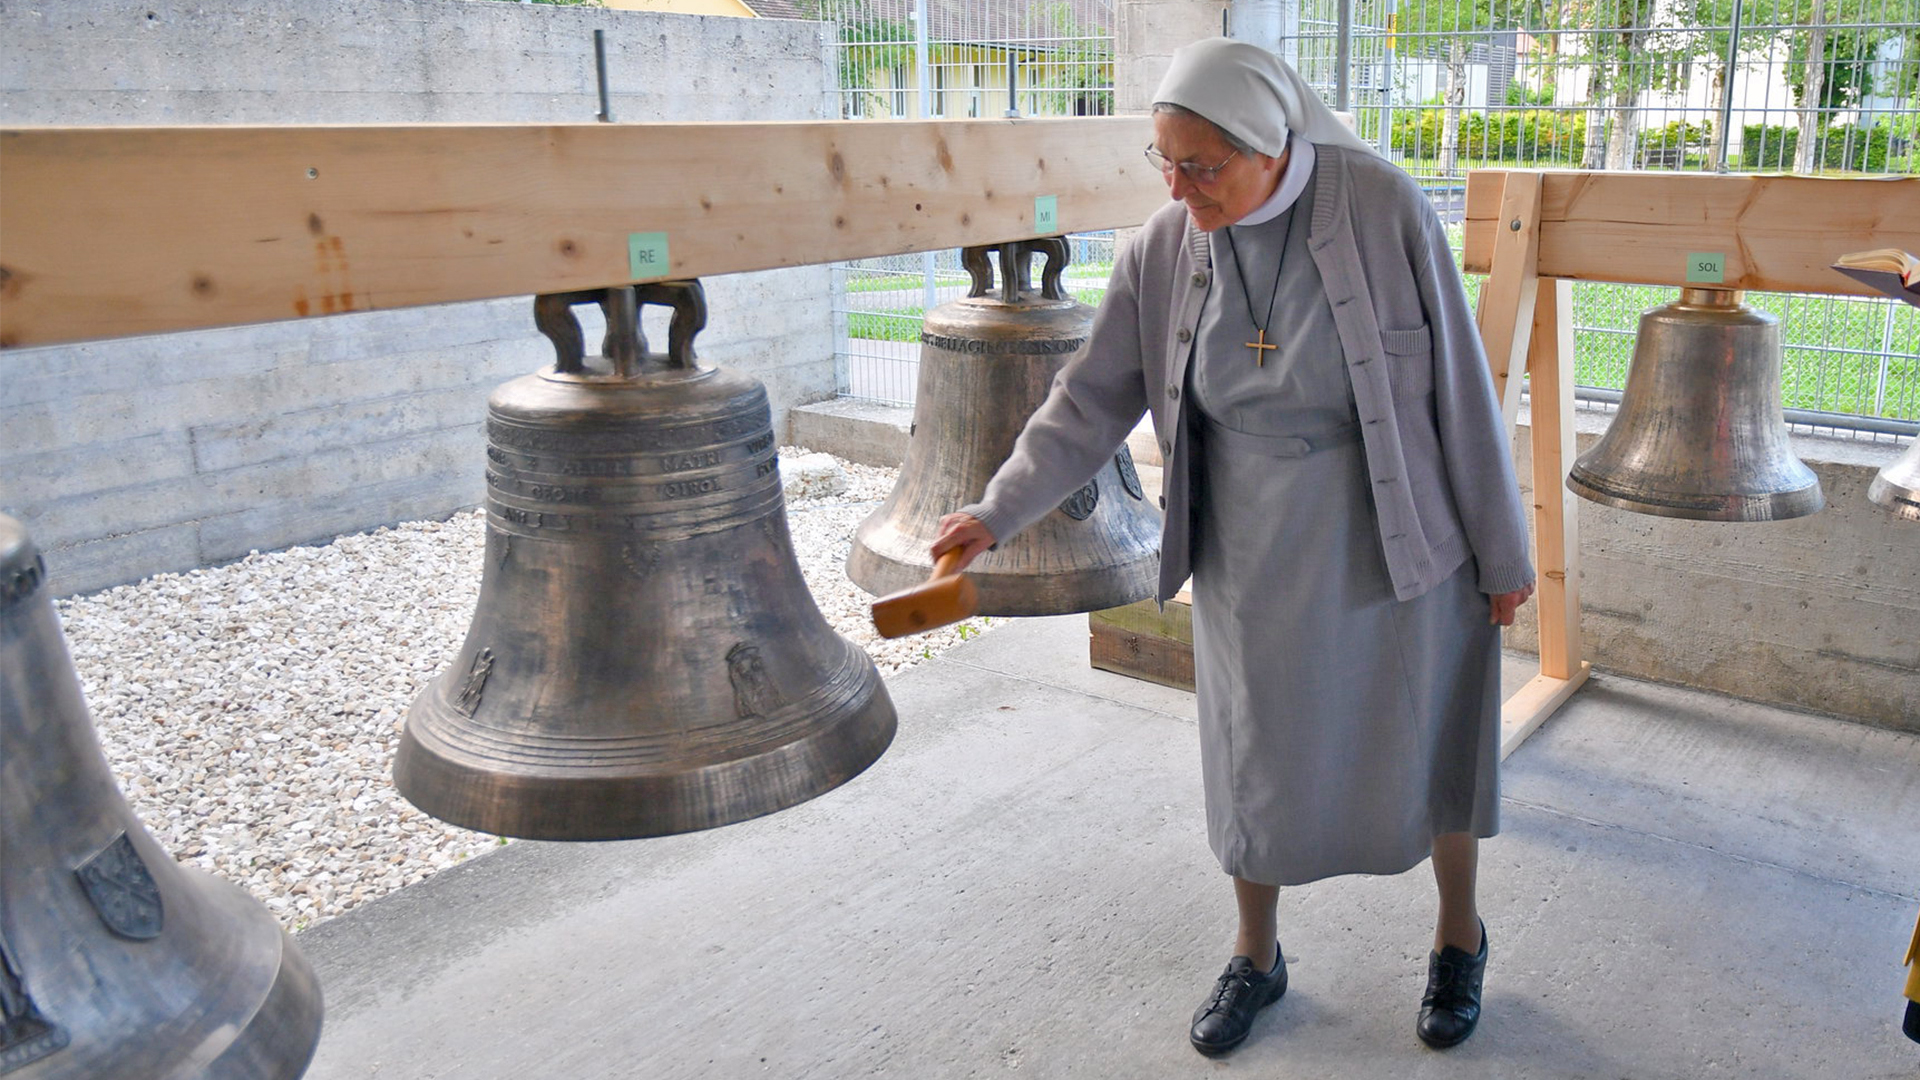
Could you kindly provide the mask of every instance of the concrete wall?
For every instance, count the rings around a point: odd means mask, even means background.
[[[528,297],[0,353],[0,511],[22,518],[47,554],[56,590],[69,594],[402,520],[441,516],[483,498],[483,403],[492,386],[551,362],[550,348],[534,329]],[[821,24],[452,0],[60,0],[32,5],[0,0],[0,122],[8,125],[591,121],[598,107],[591,32],[605,29],[615,120],[816,120],[824,115],[832,74]],[[780,431],[788,405],[830,397],[835,392],[829,270],[810,267],[709,279],[710,322],[698,345],[704,362],[746,369],[767,382]]]
[[[1596,669],[1920,732],[1920,524],[1897,519],[1866,500],[1866,489],[1880,468],[1897,457],[1902,447],[1825,438],[1796,438],[1796,450],[1820,477],[1828,506],[1817,515],[1785,522],[1738,524],[1683,521],[1630,513],[1578,499],[1584,655]],[[895,466],[904,456],[911,408],[831,401],[794,410],[794,431],[809,448],[872,464]],[[1537,651],[1537,605],[1529,603],[1504,639],[1508,649]],[[1532,505],[1530,425],[1523,412],[1514,450],[1525,499]],[[1145,427],[1130,442],[1149,486],[1157,486],[1158,454]],[[1581,411],[1577,424],[1582,451],[1595,443],[1610,417]]]
[[[1712,523],[1654,517],[1578,500],[1583,649],[1595,668],[1920,732],[1920,524],[1899,519],[1868,502],[1865,492],[1879,468],[1898,457],[1899,447],[1821,438],[1795,438],[1796,451],[1819,476],[1827,504],[1820,513],[1784,522]],[[1537,650],[1536,605],[1528,604],[1505,640],[1512,649]],[[1532,505],[1530,430],[1523,421],[1515,455],[1525,495]],[[1597,441],[1610,414],[1578,413],[1578,445],[1583,452]]]
[[[1152,93],[1169,66],[1171,54],[1184,45],[1221,34],[1227,5],[1218,0],[1118,0],[1116,15],[1115,93],[1117,111],[1122,114],[1146,114],[1152,106]]]

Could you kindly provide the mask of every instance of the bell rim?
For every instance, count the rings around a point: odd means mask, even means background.
[[[1726,522],[1758,522],[1790,520],[1811,515],[1825,508],[1825,498],[1817,477],[1800,487],[1769,492],[1735,493],[1716,495],[1666,493],[1651,491],[1629,494],[1596,484],[1598,477],[1576,466],[1565,481],[1569,490],[1590,501],[1630,512],[1675,519]],[[1671,501],[1655,501],[1663,496]]]
[[[1867,495],[1870,502],[1896,517],[1906,520],[1920,521],[1920,492],[1887,479],[1884,475],[1879,475],[1870,483]]]
[[[884,755],[897,731],[897,712],[876,668],[863,701],[843,714],[837,723],[748,757],[728,760],[689,771],[608,776],[562,775],[553,771],[509,773],[488,770],[442,753],[420,738],[411,717],[402,734],[393,767],[394,786],[416,808],[448,824],[500,836],[549,841],[598,841],[652,838],[693,833],[763,817],[818,798],[861,775]],[[729,813],[700,813],[700,800],[686,800],[683,795],[722,788],[748,787],[779,792],[763,803],[725,808]],[[832,770],[791,767],[798,758],[822,757],[841,764]],[[790,772],[807,781],[779,787],[758,781]],[[721,785],[696,783],[696,776],[725,775]]]
[[[989,568],[970,568],[967,575],[978,591],[977,615],[995,617],[1038,617],[1086,613],[1129,604],[1152,597],[1158,578],[1159,551],[1157,547],[1128,562],[1101,564],[1068,571],[995,571]],[[896,559],[869,546],[855,543],[844,568],[850,581],[873,596],[883,596],[926,580],[931,570],[931,559],[918,563]],[[1048,603],[1056,592],[1072,598],[1072,604]],[[1111,585],[1103,589],[1089,589],[1088,583]]]

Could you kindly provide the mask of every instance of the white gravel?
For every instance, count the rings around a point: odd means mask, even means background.
[[[339,538],[325,545],[255,554],[228,566],[170,574],[56,603],[109,762],[135,812],[158,842],[182,860],[245,886],[291,930],[304,929],[509,841],[445,824],[413,808],[393,788],[389,771],[406,709],[417,692],[444,667],[466,633],[481,578],[484,516],[475,510],[442,522],[413,522]],[[983,618],[891,643],[875,637],[867,613],[872,598],[846,580],[843,568],[854,530],[890,491],[896,472],[781,448],[794,546],[809,587],[829,623],[872,655],[883,676],[897,674],[1001,622]]]

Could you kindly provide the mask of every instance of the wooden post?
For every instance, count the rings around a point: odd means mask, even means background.
[[[1579,620],[1577,496],[1564,483],[1576,454],[1574,427],[1574,352],[1570,280],[1539,280],[1531,347],[1528,353],[1531,397],[1531,428],[1536,564],[1539,580],[1537,595],[1541,674],[1558,679],[1584,678],[1588,664],[1582,659]]]
[[[1530,377],[1532,467],[1539,673],[1506,700],[1502,714],[1502,757],[1512,752],[1587,680],[1591,666],[1582,659],[1579,629],[1577,499],[1564,482],[1575,453],[1573,423],[1575,357],[1571,313],[1571,281],[1538,278],[1526,349],[1527,367]]]

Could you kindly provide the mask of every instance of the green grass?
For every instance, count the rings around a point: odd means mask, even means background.
[[[869,312],[848,312],[848,336],[857,339],[904,342],[915,342],[919,340],[924,313],[922,308],[910,308],[898,313],[884,314]]]

